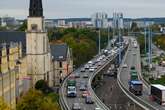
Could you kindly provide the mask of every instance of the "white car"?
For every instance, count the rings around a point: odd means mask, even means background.
[[[90,61],[89,60],[88,64],[92,64],[94,62]]]
[[[94,72],[96,70],[94,68],[90,68],[89,71],[90,72]]]
[[[102,110],[102,109],[97,107],[97,108],[94,109],[96,110]]]
[[[101,66],[103,64],[100,62],[99,61],[98,66]]]
[[[128,67],[127,64],[123,64],[123,68],[127,68]]]

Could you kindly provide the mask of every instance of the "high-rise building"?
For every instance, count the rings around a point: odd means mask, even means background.
[[[117,12],[113,13],[113,28],[117,29],[118,28],[122,28],[120,29],[124,28],[123,15],[123,13],[115,13]]]
[[[108,15],[106,13],[100,12],[98,12],[92,15],[92,20],[91,18],[93,26],[96,28],[107,28],[108,26]]]
[[[30,5],[29,14],[27,22],[27,26],[26,41],[26,48],[27,48],[26,52],[27,56],[28,74],[30,77],[32,81],[32,85],[34,86],[37,81],[43,79],[47,81],[48,82],[52,79],[50,71],[50,63],[51,59],[50,52],[50,48],[46,30],[45,29],[44,19],[43,15],[42,0],[30,0]]]
[[[6,17],[2,17],[0,21],[0,25],[3,26],[15,26],[19,24],[17,20],[13,17],[12,17],[4,16]]]

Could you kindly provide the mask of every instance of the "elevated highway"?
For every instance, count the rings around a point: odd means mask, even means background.
[[[102,66],[98,66],[98,68],[93,72],[89,72],[88,70],[82,73],[81,70],[81,69],[85,67],[83,66],[81,67],[76,70],[71,74],[69,75],[77,74],[75,73],[80,73],[80,78],[76,78],[76,82],[77,82],[76,86],[77,90],[77,97],[73,98],[67,97],[67,81],[69,77],[69,76],[65,79],[60,90],[60,103],[63,109],[64,110],[72,110],[72,107],[73,103],[79,103],[82,109],[83,107],[83,110],[95,110],[95,108],[100,108],[102,110],[110,110],[110,108],[109,108],[97,97],[92,88],[91,85],[93,78],[102,70],[113,60],[117,57],[117,53],[114,54],[110,54],[104,58],[106,60],[102,60],[100,61],[101,65]],[[94,104],[87,104],[86,105],[85,100],[86,99],[82,98],[82,91],[79,90],[80,86],[80,82],[83,81],[85,81],[87,84],[88,91],[90,92],[92,97],[94,100]],[[96,57],[91,60],[93,62],[101,56],[99,55],[96,56]],[[83,78],[84,74],[88,74],[88,78]],[[126,49],[125,48],[128,46],[124,46],[122,49],[122,51]]]
[[[150,91],[150,85],[149,85],[144,81],[142,76],[141,73],[141,62],[140,51],[139,46],[136,48],[133,47],[132,43],[130,43],[130,46],[129,46],[122,64],[126,64],[129,66],[126,68],[122,68],[122,66],[120,66],[118,76],[118,82],[120,87],[127,96],[136,103],[144,109],[147,110],[165,110],[165,107],[164,107],[160,105],[155,102],[153,102],[149,99]],[[131,66],[135,66],[137,71],[138,71],[139,78],[143,81],[143,95],[141,96],[136,96],[133,94],[129,92],[129,87],[128,83],[130,75],[129,77],[130,66],[131,68]]]

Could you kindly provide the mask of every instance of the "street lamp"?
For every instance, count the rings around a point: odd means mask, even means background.
[[[111,47],[110,36],[110,32],[109,31],[110,27],[108,25],[108,46],[109,50]]]
[[[100,45],[101,41],[100,43],[101,37],[101,35],[100,28],[96,28],[96,30],[98,33],[99,44],[98,48],[99,48],[98,52],[99,56],[101,52],[101,43]]]

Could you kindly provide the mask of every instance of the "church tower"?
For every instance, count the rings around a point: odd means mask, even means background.
[[[51,75],[50,70],[50,48],[48,39],[46,30],[45,29],[43,11],[42,4],[42,0],[30,0],[29,17],[28,15],[27,24],[26,41],[26,45],[27,63],[27,69],[28,73],[26,73],[30,76],[32,83],[33,87],[37,81],[43,79],[47,81],[48,82],[50,82]]]

